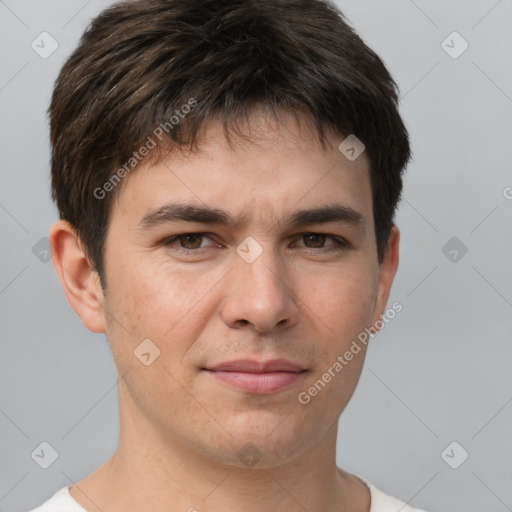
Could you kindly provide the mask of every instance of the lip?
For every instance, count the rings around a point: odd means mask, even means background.
[[[247,359],[240,359],[221,363],[205,369],[213,371],[230,371],[250,373],[260,373],[283,372],[300,372],[305,369],[287,359],[274,359],[260,362],[255,360]]]
[[[289,387],[300,380],[307,371],[298,365],[286,359],[275,359],[261,362],[254,360],[244,359],[225,362],[208,368],[204,368],[212,377],[227,385],[252,394],[270,394],[279,392]]]

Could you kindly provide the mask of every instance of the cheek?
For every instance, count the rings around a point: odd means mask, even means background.
[[[188,296],[193,288],[181,277],[179,272],[171,272],[169,268],[163,265],[150,265],[141,258],[132,264],[120,263],[112,273],[110,281],[112,292],[109,298],[111,307],[115,310],[126,326],[126,330],[134,336],[155,337],[160,336],[163,325],[167,326],[167,330],[171,328],[176,318],[180,317],[188,304]]]
[[[172,350],[174,360],[180,361],[182,357],[206,327],[215,305],[216,286],[222,278],[225,272],[217,271],[201,272],[171,265],[168,261],[153,261],[146,256],[130,267],[129,279],[123,278],[123,269],[121,265],[113,272],[112,285],[114,292],[110,298],[109,308],[125,329],[113,328],[125,347],[128,343],[134,347],[148,337],[162,350]]]
[[[311,393],[316,393],[314,401],[319,410],[332,410],[332,419],[340,414],[350,399],[357,385],[363,367],[367,346],[357,338],[371,324],[376,296],[376,288],[374,276],[366,266],[353,265],[350,270],[331,282],[323,296],[317,295],[317,309],[322,312],[320,316],[325,325],[330,327],[329,331],[323,326],[325,332],[326,350],[309,383],[313,388]]]
[[[107,295],[106,308],[111,314],[107,329],[107,333],[113,356],[119,375],[124,376],[125,391],[141,410],[146,411],[149,416],[156,418],[163,414],[182,414],[188,403],[179,382],[180,362],[189,345],[189,340],[194,340],[195,333],[192,329],[190,319],[194,305],[198,300],[198,293],[191,284],[177,272],[163,266],[146,266],[139,264],[124,266],[120,263],[115,271],[111,272],[109,283],[112,293]],[[148,359],[144,362],[144,353],[149,353]],[[160,407],[162,403],[166,403],[165,408]],[[193,329],[199,328],[194,324]]]
[[[312,287],[306,287],[300,296],[305,297],[304,302],[315,316],[323,323],[323,329],[331,330],[330,345],[336,345],[336,349],[342,349],[345,342],[349,342],[363,330],[370,325],[372,321],[377,290],[373,276],[367,269],[359,265],[352,265],[340,273],[332,274],[325,279],[315,279],[316,286]]]

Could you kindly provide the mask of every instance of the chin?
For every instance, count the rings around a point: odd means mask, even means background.
[[[278,417],[274,414],[263,414],[260,410],[258,414],[243,415],[243,418],[238,417],[236,421],[221,423],[228,433],[221,440],[217,439],[215,454],[211,455],[227,465],[248,469],[265,469],[280,466],[291,461],[307,450],[315,441],[315,432],[306,431],[304,422],[299,423],[293,420],[293,414],[283,414]],[[211,453],[211,444],[209,449]]]

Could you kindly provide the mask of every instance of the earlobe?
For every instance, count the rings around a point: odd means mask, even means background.
[[[393,225],[389,235],[388,242],[384,259],[380,266],[378,280],[376,306],[373,321],[373,325],[384,315],[390,292],[399,262],[399,247],[400,233],[397,226]]]
[[[53,265],[67,299],[71,306],[81,319],[87,329],[93,332],[100,333],[106,333],[103,305],[104,297],[98,274],[92,267],[84,252],[80,241],[75,230],[68,222],[61,219],[55,222],[50,229],[49,238]]]

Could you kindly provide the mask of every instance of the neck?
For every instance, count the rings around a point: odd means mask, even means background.
[[[260,512],[264,510],[286,510],[290,512],[325,512],[329,511],[368,512],[370,508],[370,495],[365,485],[336,466],[335,456],[338,427],[336,421],[323,437],[305,453],[283,464],[264,468],[235,466],[213,460],[189,448],[183,441],[172,439],[149,423],[143,415],[135,415],[121,406],[121,427],[118,447],[113,456],[96,471],[70,489],[71,496],[89,512],[134,512],[144,510],[156,512],[174,510],[181,511],[236,512]]]

